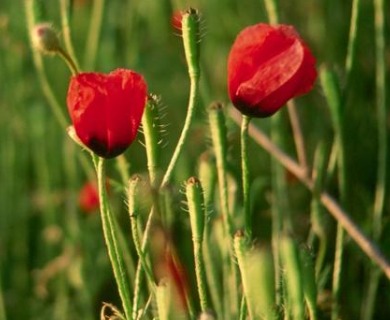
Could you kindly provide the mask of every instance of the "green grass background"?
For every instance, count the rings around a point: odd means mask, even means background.
[[[102,239],[98,215],[83,216],[77,204],[78,191],[87,178],[79,162],[80,149],[71,141],[54,116],[42,91],[32,59],[23,1],[1,0],[0,5],[0,292],[1,298],[0,319],[96,319],[103,301],[119,303]],[[179,190],[183,181],[195,173],[199,155],[210,145],[205,112],[207,105],[216,100],[228,103],[226,88],[226,58],[237,33],[246,26],[268,20],[262,0],[209,0],[187,1],[117,0],[105,1],[102,25],[95,52],[86,55],[88,31],[92,10],[92,1],[74,1],[70,13],[70,25],[76,54],[83,70],[108,72],[118,67],[132,68],[145,76],[150,91],[161,95],[166,115],[163,122],[167,124],[166,146],[162,155],[162,171],[167,165],[181,129],[185,115],[189,85],[181,40],[172,28],[170,22],[172,11],[193,6],[201,11],[203,28],[201,46],[203,97],[192,132],[190,144],[184,153],[175,172],[175,188]],[[370,235],[373,203],[376,181],[377,159],[377,133],[375,75],[374,16],[373,1],[362,0],[357,34],[356,57],[343,106],[348,187],[348,210],[353,219]],[[326,0],[279,1],[280,22],[294,25],[312,49],[319,65],[325,65],[336,72],[343,89],[345,78],[345,65],[352,1]],[[345,258],[342,271],[341,312],[343,319],[359,319],[364,301],[370,262],[355,244],[347,238]],[[297,100],[310,162],[320,141],[330,145],[333,140],[333,127],[328,106],[319,82],[310,94]],[[250,153],[256,223],[256,235],[259,241],[269,241],[271,229],[270,210],[271,179],[270,168],[271,158],[258,146],[251,142]],[[292,178],[287,185],[298,239],[305,241],[310,225],[310,193]],[[43,57],[47,76],[68,123],[65,99],[70,74],[66,66],[56,57]],[[52,22],[59,31],[61,26],[58,1],[36,1],[36,20]],[[374,319],[388,319],[390,315],[390,282],[383,277],[379,285]],[[228,121],[230,165],[233,176],[239,177],[239,128]],[[146,173],[145,152],[140,143],[135,143],[126,153],[131,173]],[[386,256],[390,258],[389,195],[387,191],[383,219],[383,231],[379,244]],[[334,255],[335,222],[330,216],[326,219],[330,247],[326,255],[326,265],[331,269]],[[283,110],[283,148],[294,156],[294,146],[286,114]],[[185,216],[178,211],[174,237],[190,239]],[[386,74],[390,64],[389,38],[390,8],[385,4]],[[116,211],[125,212],[123,189],[114,186],[112,196]],[[335,175],[330,177],[327,189],[337,197],[337,179]],[[114,180],[120,180],[113,160],[109,165],[109,175]],[[332,287],[330,274],[324,281],[323,299]],[[268,132],[271,122],[267,119],[253,121]],[[184,247],[179,249],[184,259],[189,255]],[[324,303],[323,319],[329,317]],[[387,133],[389,129],[390,118],[387,114]]]

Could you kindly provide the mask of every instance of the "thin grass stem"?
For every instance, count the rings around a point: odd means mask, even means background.
[[[249,177],[248,154],[248,126],[250,122],[250,117],[243,116],[241,126],[241,158],[242,180],[243,204],[244,209],[245,225],[245,233],[248,239],[252,239],[252,234],[253,230],[252,225],[252,218],[250,206],[250,186]]]
[[[96,62],[97,52],[103,17],[103,13],[105,4],[105,0],[93,0],[93,5],[90,22],[88,34],[86,42],[85,52],[83,64],[84,68],[88,71],[93,69]]]
[[[114,218],[109,207],[107,196],[104,163],[104,158],[99,158],[98,160],[94,160],[95,165],[97,162],[97,172],[99,195],[101,216],[103,232],[114,275],[118,288],[119,293],[126,318],[127,319],[131,319],[132,313],[132,309],[130,297],[130,287],[129,280],[126,273],[122,254],[119,248],[116,226],[117,226],[114,222]]]
[[[186,185],[186,195],[190,220],[192,235],[194,257],[197,286],[200,302],[202,312],[207,312],[210,308],[210,302],[208,296],[206,284],[206,273],[203,252],[204,229],[205,219],[205,206],[203,193],[203,189],[199,180],[193,177],[188,179]]]
[[[64,40],[65,46],[65,48],[74,64],[75,64],[75,69],[78,70],[79,68],[78,63],[73,45],[71,37],[71,33],[69,23],[69,16],[70,4],[69,0],[60,0],[60,10],[61,16],[62,32]]]
[[[353,0],[352,6],[350,28],[349,32],[349,36],[347,52],[345,64],[345,80],[346,84],[345,88],[348,89],[349,82],[351,74],[354,64],[356,53],[355,55],[357,43],[356,38],[357,40],[357,34],[359,18],[360,8],[360,0]]]
[[[160,190],[166,187],[170,181],[172,177],[173,170],[182,151],[185,143],[188,137],[190,127],[192,123],[194,113],[197,103],[199,92],[199,76],[190,76],[190,92],[188,104],[188,109],[186,117],[182,131],[175,149],[160,186]]]
[[[294,140],[297,154],[299,162],[302,168],[305,168],[305,170],[308,170],[308,164],[307,160],[305,143],[300,123],[298,112],[294,100],[290,100],[287,104],[287,108],[289,116],[291,126]]]
[[[383,227],[382,220],[385,205],[386,187],[387,165],[388,158],[387,141],[387,121],[386,98],[386,58],[385,35],[385,1],[381,0],[374,0],[375,42],[375,47],[376,61],[375,65],[376,75],[376,96],[377,118],[377,137],[378,141],[377,160],[377,178],[374,202],[372,225],[372,235],[374,240],[379,241],[381,236]],[[367,294],[364,305],[363,316],[363,320],[371,320],[374,314],[377,292],[381,274],[377,270],[373,265],[370,269]]]

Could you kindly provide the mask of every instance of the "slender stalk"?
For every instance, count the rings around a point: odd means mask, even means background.
[[[372,235],[375,241],[379,241],[382,233],[382,219],[385,203],[386,187],[387,165],[387,132],[386,87],[386,58],[385,35],[385,5],[383,0],[374,0],[375,28],[376,78],[376,96],[377,118],[377,135],[378,139],[377,162],[377,178],[374,203],[372,226]],[[363,319],[367,320],[371,320],[374,314],[377,291],[381,274],[377,271],[375,267],[371,267],[369,277],[367,294],[365,302],[365,308],[363,311]]]
[[[268,249],[251,248],[250,243],[241,230],[234,235],[234,248],[242,282],[243,294],[243,298],[241,302],[240,319],[244,319],[244,314],[249,313],[249,319],[267,319],[272,320],[277,318],[274,308],[275,296],[273,277],[274,272],[271,254]]]
[[[306,149],[302,131],[300,124],[299,117],[294,100],[290,100],[287,104],[287,108],[292,129],[293,136],[296,148],[298,159],[301,166],[307,170],[308,170],[308,166],[306,154]]]
[[[216,159],[217,170],[218,186],[219,194],[220,208],[224,223],[225,228],[225,232],[230,238],[233,234],[233,224],[229,209],[228,193],[227,170],[227,132],[225,121],[225,117],[222,109],[222,105],[218,103],[213,103],[209,109],[209,122],[212,141]]]
[[[319,239],[319,246],[317,254],[316,261],[315,269],[316,279],[318,279],[323,266],[324,261],[327,248],[327,232],[324,221],[323,214],[323,207],[320,200],[320,194],[323,189],[324,183],[326,177],[327,169],[327,165],[329,158],[328,151],[325,150],[325,146],[322,142],[317,148],[316,152],[315,152],[312,178],[314,183],[312,203],[311,204],[311,226],[312,231],[316,234]]]
[[[159,212],[159,205],[158,196],[156,191],[158,159],[158,132],[155,123],[155,112],[154,108],[157,108],[156,102],[156,97],[150,95],[142,120],[142,126],[144,135],[148,169],[152,196],[153,200],[153,207],[150,212],[144,232],[144,237],[142,243],[139,234],[138,219],[136,215],[136,210],[134,205],[137,195],[135,190],[138,179],[130,181],[129,192],[129,212],[131,224],[133,240],[139,259],[135,279],[136,277],[133,304],[133,318],[137,317],[139,303],[140,299],[142,273],[144,271],[148,279],[149,285],[154,292],[156,288],[153,275],[146,256],[146,246],[148,239],[150,230],[151,222],[155,212]]]
[[[68,53],[72,61],[74,61],[76,71],[78,68],[79,70],[78,63],[75,53],[71,38],[71,34],[69,24],[69,6],[70,8],[69,0],[60,0],[60,10],[61,16],[62,32],[64,40],[66,50]]]
[[[282,284],[281,265],[280,242],[282,231],[285,230],[292,232],[292,220],[290,214],[288,197],[287,196],[287,188],[284,169],[278,162],[272,162],[271,165],[272,178],[271,176],[273,194],[271,211],[272,217],[272,246],[275,254],[273,256],[275,268],[275,276],[276,300],[279,305],[282,301]],[[272,117],[271,122],[272,126],[271,133],[272,140],[280,145],[283,144],[283,137],[281,133],[282,124],[281,123],[282,118],[281,117],[282,114],[278,113]]]
[[[360,0],[353,0],[352,6],[351,19],[350,25],[349,36],[347,52],[345,64],[345,71],[346,87],[348,90],[349,81],[351,73],[354,64],[356,53],[355,55],[357,42],[356,40],[357,36],[357,30],[359,18]]]
[[[131,232],[135,248],[139,259],[137,267],[135,274],[134,289],[133,304],[133,319],[137,319],[139,310],[139,305],[141,297],[142,287],[142,277],[144,271],[146,275],[148,280],[149,287],[155,292],[155,286],[154,277],[146,256],[145,248],[143,248],[140,238],[139,231],[138,214],[139,208],[139,204],[137,200],[139,199],[139,193],[140,177],[136,175],[129,181],[128,188],[128,211],[130,218],[131,228]]]
[[[32,50],[33,60],[37,73],[40,85],[52,111],[56,119],[62,128],[66,128],[67,122],[65,117],[62,111],[60,104],[55,96],[53,91],[48,81],[45,70],[43,62],[42,56],[37,50]],[[35,0],[25,0],[25,11],[27,23],[28,33],[30,35],[36,23],[34,15],[34,8]]]
[[[376,59],[376,84],[378,135],[378,153],[377,176],[377,181],[374,205],[373,228],[373,237],[378,240],[382,231],[382,217],[385,200],[386,188],[387,158],[387,130],[386,97],[386,68],[384,18],[384,0],[374,0],[375,10],[375,37]]]
[[[264,0],[264,2],[268,18],[269,22],[272,24],[277,24],[278,22],[278,18],[277,1],[275,0]]]
[[[248,155],[248,126],[250,122],[250,117],[243,116],[241,126],[241,157],[242,179],[243,201],[245,224],[245,233],[248,239],[252,239],[252,234],[253,230],[252,225],[252,218],[250,206],[250,189],[249,178]]]
[[[203,253],[202,249],[203,241],[197,241],[193,241],[194,246],[194,250],[195,268],[197,283],[198,292],[200,299],[200,303],[202,312],[206,312],[210,307],[210,304],[208,298],[206,287],[206,277],[204,264]]]
[[[152,188],[156,187],[157,172],[158,164],[158,158],[159,154],[158,143],[159,139],[157,127],[155,123],[156,119],[155,120],[156,113],[154,109],[158,108],[157,107],[157,102],[155,97],[149,97],[142,119],[142,126],[144,135],[146,152],[147,156],[147,164],[150,180],[150,184]]]
[[[292,129],[295,144],[298,158],[300,163],[303,168],[308,168],[307,161],[305,146],[303,135],[299,119],[299,116],[295,104],[294,100],[290,100],[287,104],[287,108]],[[278,24],[279,20],[278,11],[277,0],[264,0],[264,2],[269,22],[272,24]]]
[[[119,293],[126,318],[127,319],[131,319],[132,313],[132,307],[130,301],[130,285],[128,280],[126,274],[123,258],[120,251],[117,236],[117,230],[115,229],[114,218],[109,207],[106,188],[106,182],[104,166],[104,158],[100,158],[94,161],[96,165],[97,173],[101,216],[103,232],[114,275],[118,288]]]
[[[104,0],[93,0],[93,6],[90,23],[88,35],[87,39],[83,64],[85,69],[89,70],[93,69],[96,61],[97,51],[101,29],[102,22],[103,18],[103,13],[105,2]]]
[[[297,245],[293,238],[287,234],[282,234],[280,240],[280,253],[285,275],[286,288],[287,294],[286,305],[292,316],[292,319],[297,320],[304,319],[305,309],[304,298],[303,279],[302,268]]]
[[[61,105],[58,101],[54,93],[47,77],[43,61],[42,56],[38,51],[32,49],[33,60],[35,68],[37,73],[40,86],[51,110],[56,120],[62,129],[65,131],[68,125],[66,118],[63,113]],[[25,0],[25,10],[28,32],[30,35],[33,29],[33,28],[36,23],[34,15],[34,10],[35,0]],[[79,153],[78,158],[83,169],[86,173],[88,177],[92,180],[93,172],[90,167],[89,163],[84,153]]]
[[[126,186],[128,184],[130,177],[129,169],[130,165],[126,158],[127,157],[123,154],[122,154],[115,158],[116,164],[116,168],[121,178],[122,182],[123,185]]]
[[[77,75],[79,72],[79,71],[75,63],[71,57],[66,51],[61,48],[59,48],[59,49],[57,52],[58,55],[65,61],[71,72],[73,76]]]
[[[167,186],[172,176],[173,170],[182,151],[185,143],[188,137],[189,131],[193,118],[194,112],[196,107],[199,90],[199,76],[190,76],[190,92],[188,104],[188,109],[184,125],[180,136],[174,152],[167,169],[161,183],[160,190]]]
[[[343,227],[348,234],[368,257],[382,270],[388,279],[390,279],[390,263],[376,245],[366,236],[349,216],[335,200],[332,196],[325,192],[321,192],[320,197],[321,202],[328,211]],[[249,126],[249,136],[251,137],[277,160],[281,164],[298,178],[308,189],[312,191],[314,187],[314,181],[306,174],[304,169],[295,161],[285,153],[277,146],[258,128],[251,124]],[[241,115],[234,108],[230,108],[230,116],[239,126],[241,122]]]
[[[187,113],[184,125],[175,150],[169,164],[160,186],[160,190],[166,187],[166,186],[170,181],[174,168],[181,153],[188,136],[199,94],[199,78],[200,80],[199,53],[200,34],[199,27],[199,16],[196,10],[190,9],[182,16],[182,33],[183,43],[186,60],[190,82],[190,90]]]
[[[195,266],[197,285],[201,308],[201,312],[206,312],[210,307],[206,286],[206,273],[203,255],[203,245],[204,233],[205,215],[204,208],[205,206],[202,187],[200,181],[193,177],[188,179],[186,185],[186,194],[188,205],[192,235],[193,246]]]
[[[340,198],[341,205],[346,208],[348,204],[347,201],[348,196],[347,183],[347,177],[346,158],[344,132],[344,124],[341,93],[337,83],[337,79],[332,72],[322,67],[320,74],[321,84],[325,94],[330,110],[335,133],[335,141],[334,143],[338,145],[337,162],[338,170],[338,178]],[[335,320],[339,318],[339,302],[343,256],[344,248],[344,230],[340,224],[337,225],[336,242],[332,287],[332,294],[334,303],[334,307],[332,309],[332,319]]]
[[[246,301],[245,296],[243,296],[241,301],[240,310],[239,320],[243,320],[247,319],[248,313],[248,307]]]
[[[220,103],[213,103],[209,109],[209,122],[212,142],[216,160],[220,209],[223,223],[223,235],[224,241],[222,250],[223,254],[224,263],[226,263],[226,268],[224,268],[224,288],[228,302],[225,307],[225,310],[231,310],[230,314],[225,314],[225,319],[239,311],[239,300],[237,288],[239,275],[236,265],[232,264],[232,255],[234,251],[232,240],[234,229],[232,218],[229,208],[228,190],[227,171],[227,137],[225,120],[225,116]]]
[[[135,248],[143,268],[151,284],[154,284],[153,275],[151,269],[145,256],[145,252],[142,251],[142,246],[139,234],[138,216],[138,206],[135,204],[136,200],[139,196],[138,188],[140,180],[139,176],[135,176],[135,177],[131,179],[129,184],[128,199],[128,210],[130,218],[131,224],[131,231]]]
[[[339,222],[337,225],[336,238],[335,251],[333,268],[332,285],[332,295],[333,305],[331,313],[331,320],[335,320],[339,319],[340,306],[339,301],[340,293],[341,275],[343,258],[344,248],[344,243],[345,233],[342,226]]]
[[[216,313],[217,319],[222,318],[223,314],[223,299],[221,299],[222,294],[221,285],[218,279],[219,274],[217,268],[218,264],[216,261],[215,253],[213,252],[214,246],[210,239],[210,235],[208,224],[206,224],[204,252],[204,257],[207,281],[210,293],[210,297]]]

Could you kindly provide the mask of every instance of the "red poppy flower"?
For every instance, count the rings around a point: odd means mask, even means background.
[[[118,69],[108,74],[94,73],[81,73],[71,78],[67,98],[68,110],[74,126],[77,135],[84,145],[100,156],[106,158],[111,158],[123,153],[134,140],[141,120],[147,98],[147,86],[142,76],[130,70],[122,69]]]
[[[281,108],[289,99],[306,93],[311,90],[317,75],[315,67],[315,59],[308,48],[292,26],[282,25],[273,26],[261,23],[246,28],[239,33],[231,49],[228,60],[228,89],[230,98],[235,107],[240,110],[243,114],[254,117],[266,117],[271,115]]]
[[[99,208],[99,197],[96,183],[88,182],[84,184],[84,185],[80,191],[79,196],[79,205],[82,210],[86,213],[90,213],[95,211],[95,210]]]

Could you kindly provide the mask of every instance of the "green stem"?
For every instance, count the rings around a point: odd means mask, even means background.
[[[272,24],[277,24],[278,22],[278,18],[277,1],[275,0],[264,0],[264,2],[268,18],[269,22]]]
[[[323,67],[320,74],[321,83],[329,106],[335,133],[335,143],[338,147],[337,161],[339,189],[341,203],[345,208],[348,205],[347,200],[348,196],[347,183],[347,175],[346,158],[344,132],[344,120],[342,106],[342,100],[339,85],[338,85],[336,76],[330,71]],[[337,230],[333,275],[332,288],[332,294],[334,301],[334,307],[332,310],[332,320],[338,319],[339,315],[339,299],[340,293],[342,264],[343,258],[345,230],[340,223],[338,223]]]
[[[297,245],[293,238],[291,236],[283,234],[280,239],[280,253],[284,271],[285,273],[286,288],[287,294],[287,309],[292,313],[292,319],[297,320],[305,319],[304,315],[305,313],[304,295],[303,286],[303,279],[302,268]]]
[[[196,105],[197,98],[199,93],[199,76],[194,75],[190,77],[190,92],[188,104],[188,109],[184,125],[181,134],[174,152],[160,186],[160,190],[166,187],[170,180],[172,176],[173,170],[182,151],[185,143],[188,137],[190,127],[192,122],[195,109]]]
[[[90,23],[88,35],[86,44],[84,60],[84,67],[86,70],[90,70],[94,68],[96,60],[98,44],[99,44],[99,39],[103,17],[104,6],[105,2],[104,0],[96,0],[93,2],[93,6]]]
[[[32,50],[33,60],[35,68],[37,73],[40,86],[51,110],[56,120],[62,129],[65,131],[68,125],[68,123],[62,111],[62,108],[56,97],[48,80],[45,69],[43,61],[42,56],[37,50]],[[28,33],[31,34],[33,28],[36,23],[34,15],[34,0],[25,0],[25,11],[27,23]],[[83,169],[89,178],[92,180],[93,172],[90,167],[85,154],[83,153],[79,153],[78,158]]]
[[[377,164],[377,178],[374,203],[372,226],[372,233],[374,240],[379,241],[382,233],[382,218],[385,204],[386,188],[387,164],[387,126],[386,93],[386,57],[385,34],[385,5],[383,0],[374,0],[375,20],[375,29],[376,77],[376,95],[377,117],[377,135],[378,139]],[[363,319],[367,320],[371,320],[374,314],[377,290],[381,274],[377,270],[373,265],[370,269],[369,284],[365,305]]]
[[[150,288],[154,291],[155,287],[153,274],[149,264],[146,258],[146,254],[142,247],[139,232],[138,214],[139,210],[139,205],[138,201],[139,197],[139,191],[140,177],[136,175],[130,181],[128,187],[128,212],[130,217],[131,227],[131,231],[135,248],[139,259],[135,275],[134,287],[133,306],[133,319],[136,319],[139,311],[139,305],[141,297],[142,285],[142,271],[145,271],[148,279]]]
[[[360,0],[353,0],[352,7],[351,20],[350,25],[349,36],[347,52],[345,64],[345,69],[346,77],[345,75],[346,83],[346,88],[348,88],[350,76],[352,71],[355,59],[356,54],[355,56],[357,41],[356,42],[357,34],[357,29],[359,18]]]
[[[374,0],[375,8],[375,27],[376,61],[376,85],[378,133],[378,153],[377,176],[377,181],[374,205],[373,228],[373,236],[375,240],[378,240],[382,231],[382,217],[385,200],[387,164],[387,130],[386,97],[386,68],[384,20],[384,0]]]
[[[67,122],[60,105],[54,94],[50,85],[47,79],[46,73],[44,67],[42,56],[37,50],[32,50],[33,60],[37,73],[40,85],[52,111],[56,119],[62,128],[67,128]],[[34,15],[34,0],[25,0],[25,11],[27,23],[28,30],[28,34],[31,34],[34,27],[36,23]]]
[[[71,57],[66,51],[61,48],[59,48],[59,49],[57,52],[58,55],[65,61],[71,72],[73,76],[77,75],[79,72],[79,71],[75,63]]]
[[[207,281],[210,293],[212,303],[214,307],[216,313],[217,319],[222,318],[223,314],[223,302],[221,298],[222,295],[221,290],[221,284],[218,280],[219,273],[216,267],[216,263],[215,258],[212,251],[213,245],[211,242],[209,229],[208,224],[206,224],[204,252],[204,258],[206,271]]]
[[[70,29],[69,24],[69,0],[60,0],[60,11],[61,15],[62,31],[63,36],[66,50],[68,53],[71,59],[74,63],[76,71],[78,68],[79,70],[78,64],[75,53],[74,48],[72,44]]]
[[[155,121],[157,120],[155,119],[156,113],[154,109],[158,107],[154,97],[149,97],[142,119],[142,127],[144,135],[146,152],[147,156],[147,164],[150,180],[150,184],[153,189],[156,187],[157,172],[159,151],[158,147],[159,137],[157,127]]]
[[[248,309],[246,301],[245,296],[243,296],[241,301],[240,310],[239,320],[243,320],[247,319],[248,313]]]
[[[232,219],[229,210],[228,192],[227,171],[228,173],[227,164],[227,131],[225,122],[225,118],[222,107],[219,103],[213,103],[209,109],[209,121],[212,141],[216,159],[218,183],[219,197],[221,212],[224,222],[226,234],[231,238],[234,232]]]
[[[132,307],[130,301],[130,286],[129,281],[127,278],[123,258],[119,249],[119,246],[117,238],[117,231],[115,228],[114,218],[111,212],[107,198],[106,183],[104,164],[104,159],[100,157],[97,161],[94,155],[95,161],[94,159],[95,165],[97,162],[97,174],[99,194],[102,225],[104,237],[114,275],[118,288],[119,293],[125,313],[126,319],[131,319],[132,313]]]
[[[248,128],[251,118],[246,116],[243,116],[241,124],[241,157],[242,179],[243,201],[245,224],[245,233],[248,239],[252,239],[252,231],[253,233],[252,224],[252,218],[250,206],[250,189],[249,178],[248,155]]]
[[[333,268],[332,289],[332,298],[334,303],[332,308],[331,317],[332,320],[336,320],[339,319],[339,315],[340,307],[339,303],[340,291],[340,286],[342,266],[343,259],[345,231],[343,229],[340,223],[337,224],[336,241],[335,253],[334,260]]]
[[[287,104],[287,108],[288,112],[294,140],[295,145],[297,154],[298,160],[302,168],[308,171],[308,166],[306,154],[306,150],[305,143],[300,123],[299,116],[294,100],[290,100]]]
[[[223,248],[223,257],[224,261],[227,265],[228,272],[226,274],[226,280],[224,284],[226,295],[229,301],[226,306],[232,315],[239,312],[239,305],[240,303],[237,288],[239,276],[237,266],[231,263],[234,250],[232,240],[234,228],[231,214],[229,208],[228,190],[227,171],[227,132],[224,113],[221,104],[217,103],[213,103],[209,109],[209,120],[211,136],[216,159],[219,197],[221,215],[223,221],[225,244],[227,244]],[[233,274],[230,278],[227,274]],[[229,315],[225,314],[225,318]]]
[[[195,267],[197,283],[198,291],[200,300],[201,310],[204,312],[208,310],[210,306],[208,299],[206,287],[206,277],[204,264],[202,247],[203,241],[195,241],[193,242],[194,246],[194,251]]]
[[[205,215],[204,208],[205,206],[202,187],[199,180],[193,177],[187,180],[186,190],[192,235],[193,246],[195,266],[196,277],[201,309],[202,312],[206,312],[210,308],[210,304],[208,298],[206,286],[206,274],[203,255],[203,243],[204,233]]]
[[[140,260],[142,267],[146,274],[150,284],[153,286],[154,282],[153,278],[153,274],[147,260],[146,261],[145,252],[142,251],[142,246],[139,234],[138,217],[137,219],[136,213],[130,213],[132,234],[133,238],[134,245],[138,256]]]
[[[122,154],[115,158],[116,162],[116,168],[121,178],[123,186],[126,186],[128,183],[130,178],[129,169],[130,165],[126,158],[127,157],[123,154]]]
[[[199,53],[200,34],[199,25],[199,15],[197,11],[193,9],[189,9],[182,17],[182,36],[184,49],[190,82],[190,90],[187,113],[183,129],[174,152],[160,186],[160,190],[166,187],[166,186],[170,181],[173,170],[182,151],[188,136],[190,126],[192,122],[197,100],[199,93],[199,78],[200,80]]]
[[[141,280],[142,282],[143,270],[144,270],[142,261],[140,259],[139,263],[138,263],[135,276],[134,293],[133,301],[134,303],[133,319],[137,319],[138,307],[140,298],[140,294],[142,285]],[[141,252],[141,256],[146,252],[146,248],[149,240],[149,237],[152,225],[153,218],[155,214],[155,209],[153,206],[148,216],[144,231],[142,240],[142,244],[140,252]],[[138,228],[136,231],[138,232]]]

